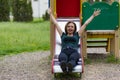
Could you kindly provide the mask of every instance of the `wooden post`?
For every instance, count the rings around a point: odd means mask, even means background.
[[[54,52],[55,44],[54,46],[55,38],[55,33],[54,35],[55,30],[54,25],[51,21],[50,19],[50,46],[51,44],[50,49],[51,55],[53,56]],[[55,16],[56,8],[56,0],[50,0],[50,7],[54,16]]]
[[[118,28],[115,32],[115,56],[116,58],[120,58],[119,49],[119,31]]]
[[[115,54],[115,58],[120,58],[119,51],[119,31],[118,28],[115,32],[114,37],[111,39],[110,44],[111,45],[110,49],[110,53]]]
[[[87,32],[85,31],[82,36],[82,44],[81,42],[82,46],[82,53],[84,58],[87,58]]]
[[[53,43],[52,42],[53,38],[52,33],[53,35],[52,30],[52,23],[50,19],[50,52],[52,56],[53,52]],[[53,7],[53,3],[52,5],[53,1],[54,0],[50,0],[50,7],[52,10]]]

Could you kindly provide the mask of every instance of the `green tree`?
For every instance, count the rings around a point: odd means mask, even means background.
[[[9,0],[0,0],[0,21],[9,21],[10,20],[9,15],[10,8],[9,7]]]
[[[13,16],[14,16],[13,20],[16,21],[32,21],[33,20],[32,13],[31,1],[25,0],[13,0]]]

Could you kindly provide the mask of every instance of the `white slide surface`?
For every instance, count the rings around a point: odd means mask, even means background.
[[[57,19],[57,21],[63,32],[65,32],[65,24],[69,21],[74,21],[76,23],[77,27],[77,32],[80,28],[81,24],[80,23],[80,19],[78,18],[68,18],[66,19],[61,18]],[[61,40],[60,35],[59,35],[57,30],[55,30],[55,55],[59,56],[58,55],[60,54],[61,48]],[[62,73],[62,70],[59,64],[59,63],[58,59],[54,59],[53,72],[56,73]],[[75,67],[74,66],[73,72],[82,72],[82,59],[81,58],[79,59],[80,63],[79,61],[80,64]],[[80,52],[80,48],[78,48],[79,54]],[[79,44],[80,46],[80,42],[79,40]],[[57,64],[56,65],[56,63],[57,63]]]

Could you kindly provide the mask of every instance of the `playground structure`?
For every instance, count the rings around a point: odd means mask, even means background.
[[[82,6],[80,2],[83,0],[71,0],[70,4],[71,3],[72,4],[68,5],[68,7],[66,7],[67,5],[65,4],[68,4],[69,0],[65,0],[64,2],[64,0],[60,0],[59,4],[57,1],[59,0],[50,0],[50,6],[52,10],[53,15],[55,16],[53,17],[60,18],[67,18],[65,19],[69,18],[67,19],[73,18],[77,18],[81,19],[83,17],[80,17],[80,15],[82,11],[81,8],[82,10]],[[51,52],[52,56],[55,52],[54,48],[55,50],[55,28],[53,23],[51,21],[50,27],[51,25],[50,32],[50,39],[51,43],[50,41],[51,45],[51,50],[50,48]],[[75,6],[74,7],[72,6],[70,5],[74,4]],[[61,3],[65,2],[64,3],[64,4]],[[70,8],[72,7],[72,9]],[[78,5],[75,5],[76,4]],[[74,10],[75,9],[77,10]]]
[[[61,28],[64,32],[64,25],[70,20],[74,21],[77,25],[78,30],[83,23],[88,19],[95,9],[99,8],[100,10],[101,8],[101,14],[94,19],[87,27],[86,30],[80,40],[80,44],[79,42],[80,48],[78,49],[81,55],[84,56],[79,60],[78,64],[80,64],[75,68],[73,72],[77,72],[82,73],[84,69],[84,63],[83,58],[87,58],[87,48],[95,47],[94,48],[102,47],[106,48],[106,51],[114,54],[116,58],[118,58],[120,57],[119,50],[119,34],[118,30],[120,25],[119,22],[120,16],[119,4],[118,2],[114,2],[111,4],[110,4],[103,2],[98,2],[91,5],[87,2],[84,2],[85,0],[50,0],[50,6],[52,10],[52,12],[54,16],[58,22],[58,23],[61,27]],[[62,73],[62,71],[58,65],[59,64],[58,60],[58,56],[60,52],[61,48],[61,42],[60,37],[57,32],[55,28],[55,25],[51,22],[50,34],[51,52],[52,57],[53,55],[52,66],[52,72],[55,73]],[[100,45],[94,45],[94,43],[100,43]],[[99,40],[93,40],[96,38],[101,39]],[[105,45],[101,45],[101,43],[105,43]],[[92,45],[89,45],[89,43],[92,43]],[[104,40],[101,38],[105,38]],[[99,0],[101,1],[103,0]],[[88,39],[89,38],[91,39]]]
[[[73,21],[75,22],[77,26],[77,30],[79,30],[81,25],[80,17],[81,7],[82,7],[80,3],[80,0],[70,0],[72,1],[66,0],[51,0],[51,7],[53,11],[54,16],[55,16],[58,23],[63,31],[64,31],[65,25],[68,21]],[[54,74],[59,73],[63,73],[61,68],[59,64],[58,57],[60,53],[61,49],[61,40],[59,35],[56,29],[55,28],[54,24],[51,23],[51,32],[50,30],[51,34],[51,52],[53,57],[52,64],[52,71]],[[80,57],[78,63],[78,65],[74,68],[72,72],[76,73],[80,73],[80,76],[83,71],[83,58]],[[81,49],[79,46],[78,51],[80,53],[81,53]],[[77,46],[81,45],[81,40],[79,40],[79,45]],[[68,3],[69,1],[69,5]]]
[[[91,10],[99,8],[101,9],[101,14],[96,18],[88,25],[84,34],[83,40],[82,40],[84,45],[83,46],[82,53],[85,58],[87,58],[87,54],[86,49],[89,48],[102,48],[100,47],[106,48],[106,52],[110,53],[115,55],[115,58],[119,58],[120,57],[119,50],[119,25],[120,27],[119,22],[119,18],[120,20],[119,15],[120,15],[119,12],[119,3],[117,2],[113,2],[112,4],[108,4],[104,2],[98,2],[91,5],[89,3],[85,2],[84,4],[83,2],[82,9],[83,14],[82,17],[83,17],[82,22],[84,23],[89,16],[90,16],[93,11]],[[98,39],[95,39],[96,38]]]

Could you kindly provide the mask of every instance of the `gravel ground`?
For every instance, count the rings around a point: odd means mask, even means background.
[[[54,80],[54,78],[52,74],[51,73],[51,68],[50,57],[49,59],[50,52],[48,51],[39,51],[41,52],[26,53],[22,53],[17,55],[9,56],[5,56],[4,58],[0,59],[0,80]],[[82,79],[76,78],[69,79],[67,78],[68,79],[62,78],[64,79],[58,79],[61,80],[120,80],[120,64],[115,64],[100,62],[93,62],[93,63],[85,65],[84,69],[84,73],[83,74]]]

